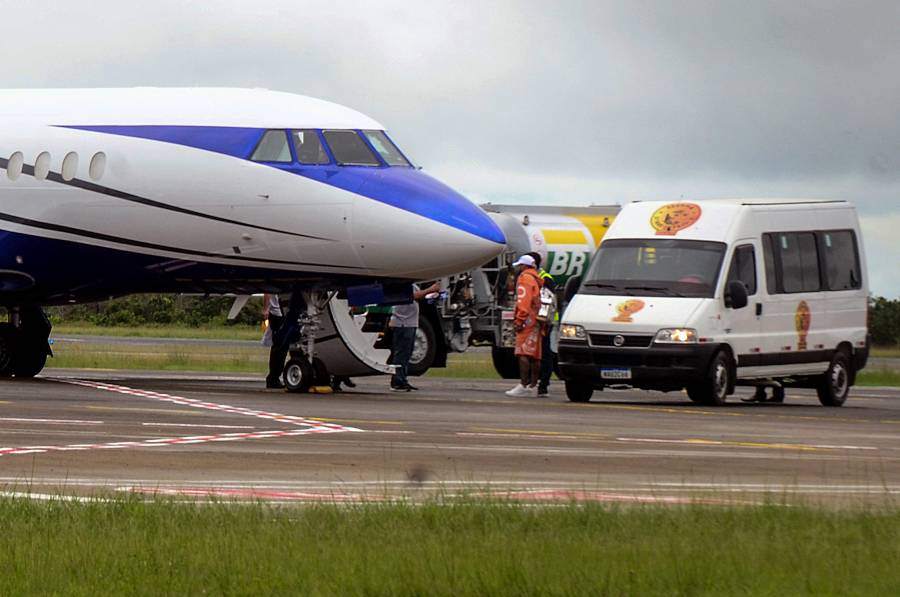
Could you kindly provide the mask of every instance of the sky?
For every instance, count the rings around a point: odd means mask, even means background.
[[[578,205],[725,197],[813,197],[851,200],[859,207],[873,295],[900,297],[900,1],[765,0],[653,1],[634,0],[450,1],[309,2],[301,0],[175,2],[0,0],[5,28],[0,40],[5,87],[234,86],[260,87],[309,95],[350,106],[380,121],[403,150],[428,172],[478,202]]]

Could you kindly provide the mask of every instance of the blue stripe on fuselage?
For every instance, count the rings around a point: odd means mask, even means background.
[[[427,218],[499,244],[506,244],[505,236],[493,220],[474,204],[448,186],[416,169],[407,167],[377,167],[322,165],[280,164],[260,163],[360,195]],[[105,125],[83,125],[60,127],[94,132],[112,134],[171,143],[219,153],[247,160],[266,129],[238,127],[141,125],[135,126]]]

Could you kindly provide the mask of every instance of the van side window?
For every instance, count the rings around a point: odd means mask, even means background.
[[[786,293],[791,293],[817,291],[821,289],[818,255],[815,234],[811,232],[790,232],[786,233],[777,233],[774,238],[776,254],[780,264],[781,282],[781,290]]]
[[[778,294],[780,290],[777,284],[777,280],[772,234],[764,234],[762,239],[767,292],[771,295]]]
[[[754,249],[752,245],[743,245],[736,248],[734,252],[727,279],[728,282],[735,280],[741,281],[747,289],[747,294],[753,296],[756,292],[756,269]]]
[[[277,162],[288,163],[292,161],[291,154],[286,131],[282,130],[269,130],[263,136],[252,155],[250,160],[260,162]]]
[[[821,248],[825,259],[826,279],[829,290],[844,290],[861,288],[862,281],[860,272],[859,255],[854,232],[850,229],[840,231],[826,231],[820,234]]]

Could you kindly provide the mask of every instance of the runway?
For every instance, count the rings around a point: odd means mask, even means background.
[[[419,393],[391,393],[382,377],[360,380],[357,389],[330,395],[302,395],[262,390],[262,377],[49,370],[34,381],[0,381],[0,485],[7,494],[91,496],[112,493],[271,500],[276,502],[380,500],[441,494],[493,495],[535,501],[570,500],[679,503],[696,499],[760,501],[764,494],[830,501],[895,499],[900,493],[900,389],[854,388],[844,408],[822,408],[811,391],[789,389],[786,404],[744,404],[734,396],[725,408],[698,407],[683,395],[628,391],[598,391],[590,404],[569,403],[558,382],[547,399],[505,397],[506,381],[428,378],[418,379]]]

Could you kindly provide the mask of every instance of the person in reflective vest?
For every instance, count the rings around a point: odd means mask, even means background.
[[[515,353],[519,361],[520,383],[505,393],[510,396],[536,396],[541,357],[543,326],[538,319],[538,312],[541,306],[540,291],[542,283],[535,266],[536,262],[532,256],[524,254],[512,265],[517,269],[518,276],[516,287],[516,303],[514,315],[514,327],[516,332]]]

